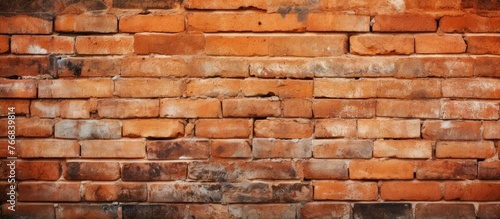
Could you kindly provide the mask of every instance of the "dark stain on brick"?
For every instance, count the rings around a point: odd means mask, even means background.
[[[145,9],[143,10],[152,9],[170,9],[175,8],[182,4],[182,0],[114,0],[113,3],[113,7],[116,8],[140,9]]]
[[[60,13],[69,12],[79,12],[100,10],[104,10],[108,8],[104,0],[18,0],[14,1],[0,1],[0,13],[23,14],[38,14],[38,16],[48,17],[48,15],[52,15]]]
[[[499,10],[500,8],[500,1],[498,0],[462,0],[461,3],[462,8],[464,9],[468,9],[473,8],[471,9],[488,10]]]
[[[308,201],[312,200],[312,189],[310,185],[305,183],[297,183],[295,184],[283,184],[273,185],[272,188],[272,199],[270,199],[274,202],[293,202]]]
[[[70,61],[68,61],[67,66],[68,69],[72,71],[74,75],[78,77],[81,76],[82,72],[82,68],[83,64],[82,62],[80,63],[74,63]]]
[[[295,11],[298,15],[297,20],[299,22],[306,22],[307,20],[307,16],[309,12],[309,8],[304,6],[297,6],[296,8],[295,6]]]
[[[124,164],[122,171],[122,180],[135,181],[161,180],[172,180],[185,179],[186,173],[186,163],[132,163],[130,164]]]
[[[289,7],[283,7],[281,6],[277,9],[278,13],[280,13],[283,19],[287,17],[285,16],[290,13],[292,11],[292,7],[288,6]]]
[[[147,197],[147,187],[144,183],[140,185],[123,186],[118,194],[117,201],[146,201]]]
[[[76,162],[70,162],[66,163],[66,171],[65,178],[68,179],[80,179],[80,163]]]
[[[255,203],[268,202],[271,198],[271,191],[269,185],[265,183],[254,183],[248,184],[227,184],[223,185],[222,189],[223,195],[223,202],[228,203]]]
[[[412,219],[412,211],[411,204],[407,203],[399,203],[367,204],[362,204],[354,203],[353,214],[354,218],[372,219],[385,218],[394,218],[407,219],[405,218]]]
[[[122,207],[123,215],[123,219],[142,219],[147,218],[151,219],[178,218],[182,218],[182,214],[184,210],[183,210],[181,206],[167,205],[125,205]]]

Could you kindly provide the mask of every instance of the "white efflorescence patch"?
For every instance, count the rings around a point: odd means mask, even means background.
[[[389,0],[389,4],[390,2],[395,8],[398,12],[404,12],[406,7],[405,5],[405,1],[403,0]]]
[[[33,54],[47,54],[47,50],[37,45],[30,45],[28,48],[28,53]]]

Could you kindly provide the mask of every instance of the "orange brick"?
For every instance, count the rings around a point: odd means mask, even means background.
[[[500,139],[500,122],[491,121],[484,121],[483,124],[483,138],[486,139]]]
[[[445,188],[444,186],[445,193],[444,200],[468,201],[497,201],[500,196],[500,184],[491,182],[474,182],[468,183],[454,182],[445,183]]]
[[[21,180],[58,180],[61,175],[61,167],[60,162],[50,161],[16,161],[16,179]],[[2,170],[4,171],[1,175],[6,177],[3,179],[7,179],[8,173],[11,167],[7,166],[8,160],[1,166],[5,169]]]
[[[0,98],[36,98],[37,96],[37,81],[35,80],[15,80],[3,79],[5,80],[0,80]]]
[[[435,19],[431,15],[427,15],[421,14],[422,15],[414,14],[403,14],[399,15],[376,15],[374,19],[375,22],[372,28],[374,32],[432,32],[436,31],[437,27],[437,23]]]
[[[248,59],[244,58],[232,57],[221,57],[223,56],[213,57],[203,56],[201,57],[193,57],[188,64],[188,75],[192,77],[204,77],[202,78],[211,77],[229,77],[231,78],[236,77],[241,78],[245,77],[249,77],[249,64]]]
[[[261,36],[222,35],[210,35],[206,37],[206,47],[205,51],[207,55],[237,56],[263,56],[269,54],[269,37]]]
[[[285,17],[283,17],[279,14],[275,13],[231,13],[225,12],[227,13],[192,13],[187,15],[188,25],[187,29],[190,31],[215,32],[241,32],[245,31],[258,32],[284,31],[291,32],[304,32],[306,28],[306,23],[303,21],[299,21],[297,14],[289,14]]]
[[[500,36],[493,35],[489,36],[488,35],[484,36],[466,36],[467,46],[468,44],[467,51],[468,52],[474,54],[491,54],[500,55]]]
[[[406,54],[406,55],[414,53],[414,49],[415,45],[414,41],[414,37],[410,35],[391,35],[372,34],[368,35],[357,35],[349,37],[350,47],[350,54],[369,55],[389,55]]]
[[[313,103],[312,109],[314,118],[371,118],[375,116],[376,102],[373,100],[337,100],[315,99]]]
[[[196,124],[195,130],[197,137],[208,138],[248,138],[252,131],[252,121],[247,119],[224,119],[220,120],[216,119],[210,120],[199,120]]]
[[[59,120],[55,125],[55,137],[59,138],[78,139],[117,139],[121,137],[121,122],[117,120]]]
[[[377,183],[373,182],[354,182],[332,181],[319,181],[314,183],[314,200],[367,200],[377,200],[378,196],[378,188]]]
[[[437,98],[441,97],[441,88],[442,84],[440,79],[416,79],[412,80],[398,79],[387,79],[378,81],[377,97],[390,98],[418,99],[426,99]],[[402,65],[401,68],[409,67],[410,66]],[[422,68],[420,66],[416,68]]]
[[[143,98],[149,97],[153,98],[164,97],[180,97],[184,93],[185,87],[184,82],[180,80],[175,80],[167,78],[162,78],[158,79],[154,78],[121,78],[115,81],[115,95],[120,97]]]
[[[383,182],[381,186],[380,191],[381,199],[388,201],[416,200],[423,201],[435,201],[443,199],[443,194],[441,190],[440,184],[435,182]]]
[[[218,218],[229,218],[229,212],[228,205],[216,205],[201,204],[197,205],[189,205],[188,216],[186,217],[197,218],[202,218],[208,214],[211,214],[213,217]],[[231,2],[235,2],[233,1],[228,1]]]
[[[478,171],[478,177],[479,179],[488,180],[496,180],[500,179],[500,162],[496,161],[491,161],[493,162],[479,162]]]
[[[3,53],[5,53],[9,51],[10,49],[10,40],[9,36],[0,35],[0,54]]]
[[[391,117],[414,118],[440,118],[441,112],[441,102],[438,100],[404,100],[382,99],[378,99],[377,102],[376,115],[380,117]]]
[[[56,217],[63,218],[78,218],[87,217],[107,219],[116,218],[118,214],[118,205],[109,205],[105,204],[99,205],[77,204],[59,204],[55,210]]]
[[[225,117],[279,117],[281,114],[281,104],[279,100],[265,99],[247,98],[249,99],[226,99],[222,101],[223,115]]]
[[[500,68],[500,57],[490,56],[481,56],[476,58],[475,76],[494,77],[498,78],[499,76],[500,78],[500,71],[496,70]]]
[[[416,53],[429,54],[442,53],[446,54],[459,53],[465,53],[467,46],[463,38],[461,35],[415,35],[415,47]]]
[[[314,96],[317,97],[340,98],[368,98],[375,97],[377,93],[377,89],[378,83],[376,80],[364,79],[357,80],[353,79],[342,79],[334,78],[336,79],[324,78],[315,78],[314,81]]]
[[[188,63],[183,59],[175,58],[153,57],[130,57],[124,59],[120,75],[123,77],[168,77],[172,76],[177,77],[182,77],[188,75],[187,68]]]
[[[494,143],[489,141],[469,142],[455,141],[457,142],[438,142],[436,146],[436,158],[474,158],[481,159],[490,158],[495,155],[495,148]]]
[[[302,99],[283,99],[282,102],[283,109],[282,109],[284,118],[285,117],[294,117],[307,118],[311,118],[312,116],[312,104],[310,100]]]
[[[101,78],[94,78],[90,79],[68,79],[46,80],[40,80],[38,87],[38,94],[39,98],[78,98],[101,97],[111,97],[113,94],[113,82],[111,79]]]
[[[211,79],[206,79],[190,80],[187,84],[186,92],[187,96],[192,97],[217,97],[221,96],[228,97],[232,97],[237,96],[239,92],[241,92],[242,87],[245,81],[234,79],[228,79],[215,78]]]
[[[230,9],[251,8],[253,7],[261,9],[267,9],[266,0],[250,0],[252,1],[244,0],[215,0],[208,2],[207,2],[203,0],[187,0],[183,2],[184,6],[185,7],[191,9]]]
[[[58,36],[32,36],[16,35],[11,37],[11,52],[15,54],[70,54],[74,53],[74,37]]]
[[[200,54],[205,48],[205,35],[198,33],[192,33],[188,34],[184,33],[174,34],[145,33],[139,33],[134,35],[134,49],[136,54],[140,54],[144,55],[151,54],[178,55],[193,55]]]
[[[184,134],[184,125],[181,120],[159,119],[146,119],[142,120],[123,120],[123,137],[145,137],[168,138],[173,138],[185,135]]]
[[[370,32],[370,17],[361,15],[338,14],[330,13],[309,13],[307,16],[308,23],[307,24],[307,31],[332,31],[355,32]]]
[[[482,33],[491,32],[500,32],[500,18],[496,17],[481,17],[480,15],[472,14],[466,14],[463,16],[445,16],[440,19],[440,30],[444,32],[457,32],[461,33],[466,32]]]
[[[414,171],[414,166],[412,161],[390,160],[352,160],[349,167],[350,175],[350,179],[413,179]]]
[[[448,79],[443,81],[442,87],[443,97],[469,98],[486,99],[496,99],[500,98],[500,81],[495,79],[482,78],[472,79],[467,79],[463,78],[459,79]]]
[[[20,76],[35,76],[45,74],[49,71],[49,58],[46,56],[0,56],[0,77],[12,77],[17,78]]]
[[[85,201],[96,202],[126,201],[133,201],[142,202],[147,200],[147,184],[145,183],[89,183],[84,185],[84,191],[83,197]],[[89,208],[85,210],[90,210]]]
[[[341,158],[339,159],[348,158],[371,158],[373,150],[373,142],[364,140],[355,140],[333,139],[331,140],[313,140],[313,144],[312,148],[313,152],[313,157],[318,158]]]
[[[59,57],[57,64],[57,76],[62,77],[111,77],[120,75],[120,66],[122,66],[122,62],[123,58],[109,57]]]
[[[69,140],[43,139],[45,140],[17,140],[19,154],[17,155],[22,158],[63,158],[78,157],[80,154],[80,147],[77,141]]]
[[[55,183],[39,182],[23,182],[18,184],[19,201],[26,202],[32,201],[37,202],[77,202],[81,201],[80,194],[80,183],[65,183],[59,182]]]
[[[210,144],[211,146],[211,154],[213,157],[230,158],[247,158],[252,157],[252,151],[249,140],[232,139],[230,140],[212,140]]]
[[[394,2],[389,4],[386,0],[359,0],[357,1],[319,1],[319,7],[321,10],[334,11],[348,12],[350,13],[354,12],[357,14],[365,14],[369,15],[378,14],[387,14],[402,13],[404,9],[404,2]]]
[[[365,138],[420,138],[420,120],[392,120],[374,119],[372,120],[358,120],[358,137]]]
[[[0,33],[5,34],[48,34],[52,33],[52,21],[45,19],[36,17],[32,17],[27,15],[17,15],[15,16],[0,16]]]
[[[433,141],[417,140],[378,140],[374,142],[374,147],[373,156],[376,157],[402,158],[432,158],[433,145]]]
[[[242,91],[245,96],[253,97],[256,96],[277,96],[281,98],[311,98],[313,94],[313,85],[312,81],[296,80],[279,80],[249,79],[242,82]]]
[[[335,160],[315,159],[307,160],[301,162],[304,173],[304,178],[309,179],[348,179],[348,164],[344,161]]]
[[[318,138],[347,137],[349,138],[356,137],[356,131],[357,125],[356,120],[334,119],[316,119],[315,122],[315,137]]]
[[[42,218],[54,218],[56,217],[54,211],[54,205],[52,204],[28,204],[16,203],[15,210],[17,211],[13,211],[8,208],[12,205],[7,203],[3,205],[2,206],[2,216],[6,218]]]
[[[180,32],[184,30],[184,15],[180,14],[172,14],[170,15],[136,15],[125,17],[120,18],[119,25],[120,32],[129,32],[133,33],[138,32]]]
[[[439,140],[477,140],[481,139],[481,123],[473,121],[468,122],[464,121],[424,121],[422,128],[422,135],[424,139]]]
[[[475,179],[477,174],[477,162],[470,160],[436,160],[432,161],[424,161],[417,163],[416,170],[416,178],[420,180],[427,180],[432,179],[436,180],[451,179]]]
[[[70,180],[79,180],[83,181],[83,180],[106,181],[112,181],[116,180],[120,178],[120,166],[118,162],[67,162],[64,166],[63,175],[65,179]]]
[[[58,117],[65,118],[72,118],[76,119],[81,118],[90,118],[90,112],[94,110],[91,101],[81,100],[58,100],[46,99],[44,100],[33,100],[30,106],[31,116],[46,118],[54,118]]]
[[[146,155],[145,151],[146,145],[145,141],[141,140],[132,140],[125,139],[121,140],[82,140],[78,142],[81,146],[81,157],[84,158],[144,158]]]
[[[30,113],[30,100],[14,99],[1,99],[0,102],[0,116],[8,116],[10,106],[16,108],[14,109],[15,115],[26,115]]]
[[[220,100],[215,99],[161,99],[160,104],[160,117],[177,118],[216,118],[220,117],[222,113]]]
[[[308,202],[300,209],[300,218],[304,219],[325,218],[331,217],[336,218],[340,218],[344,217],[347,218],[351,218],[351,207],[349,204],[337,203],[314,202],[313,202]]]
[[[406,9],[418,11],[424,9],[425,11],[446,10],[460,9],[462,8],[461,1],[457,0],[445,1],[423,0],[406,0],[405,3]]]
[[[474,73],[475,64],[474,59],[467,57],[457,57],[453,58],[447,57],[437,57],[410,57],[402,59],[398,64],[396,69],[397,71],[396,76],[403,78],[426,77],[432,76],[441,77],[471,77]],[[428,80],[420,80],[423,81],[438,81],[440,80],[430,79]],[[426,89],[420,88],[422,91]]]
[[[498,103],[492,102],[467,101],[466,101],[447,101],[443,103],[443,119],[467,119],[490,120],[495,120],[499,118],[499,107]]]
[[[109,14],[102,15],[70,14],[56,16],[54,24],[56,32],[80,32],[103,33],[116,33],[118,27],[117,16]]]
[[[288,56],[309,57],[332,56],[337,56],[342,55],[347,53],[347,36],[343,35],[301,35],[297,36],[273,36],[269,37],[269,56]]]
[[[16,117],[14,120],[15,124],[14,123],[15,129],[15,137],[48,137],[52,136],[53,130],[54,121],[50,119],[28,118],[20,118]],[[0,127],[0,136],[7,137],[8,131],[7,125],[8,123],[7,118],[3,118],[5,119],[0,119],[1,124],[6,124]]]
[[[130,36],[77,36],[75,46],[77,54],[88,55],[118,55],[129,54],[133,53],[134,38]]]
[[[302,139],[298,141],[292,140],[266,139],[262,139],[254,138],[252,143],[252,147],[253,157],[258,158],[308,158],[312,156],[311,147],[311,141]]]
[[[97,113],[100,118],[137,118],[158,117],[159,113],[160,105],[158,100],[146,99],[99,99],[97,102]]]
[[[263,58],[253,59],[249,62],[250,68],[249,75],[261,78],[314,78],[314,72],[310,70],[308,64],[308,60],[299,58],[272,58],[267,57]]]
[[[312,136],[313,132],[313,124],[310,120],[300,119],[278,119],[274,120],[259,120],[255,121],[254,133],[255,137],[274,138],[308,138]]]

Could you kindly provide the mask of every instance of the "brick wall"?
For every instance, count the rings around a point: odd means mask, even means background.
[[[500,7],[499,1],[467,0],[361,0],[357,1],[285,0],[55,0],[41,1],[0,1],[0,157],[9,157],[9,107],[15,107],[15,184],[8,183],[11,159],[1,159],[0,178],[1,218],[431,218],[500,218]],[[7,202],[12,184],[17,192],[15,213]]]

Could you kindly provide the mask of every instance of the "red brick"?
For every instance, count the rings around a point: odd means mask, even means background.
[[[84,158],[144,158],[146,155],[146,145],[145,141],[141,140],[130,140],[127,139],[123,140],[83,140],[79,142],[81,146],[81,157]]]
[[[271,186],[272,191],[272,195],[271,202],[302,202],[311,201],[313,196],[313,189],[311,184],[307,183],[282,183],[276,184]]]
[[[373,144],[371,141],[361,140],[350,140],[336,139],[334,140],[313,140],[313,156],[316,158],[370,158],[372,157],[373,148]]]
[[[424,121],[422,127],[422,135],[424,139],[439,140],[477,140],[481,139],[481,123],[473,121]]]
[[[120,178],[120,164],[117,162],[67,162],[64,166],[64,170],[63,175],[65,179],[70,180],[79,180],[83,181],[83,180],[106,181],[111,181],[116,180]]]
[[[500,179],[500,162],[496,161],[491,161],[493,162],[479,162],[478,171],[478,178],[481,179],[492,180],[496,180]]]
[[[350,175],[350,179],[413,179],[414,171],[414,166],[412,161],[390,160],[352,160],[349,167]]]
[[[9,51],[10,49],[10,40],[9,36],[0,35],[0,54],[3,53],[5,53]]]
[[[98,205],[78,204],[80,205],[74,204],[75,205],[69,204],[61,204],[56,207],[55,212],[57,218],[91,218],[112,219],[117,218],[118,212],[118,205]]]
[[[210,120],[206,119],[207,120],[199,120],[196,124],[196,137],[209,138],[247,138],[251,135],[252,129],[252,121],[247,119],[214,119]]]
[[[143,205],[133,204],[128,205],[122,205],[122,212],[123,218],[152,218],[160,216],[158,215],[164,216],[168,218],[183,218],[185,213],[186,205],[159,204],[147,204]]]
[[[283,116],[286,117],[292,117],[307,118],[311,118],[312,116],[312,103],[310,100],[302,99],[284,99],[283,101],[282,99],[282,104],[283,110],[282,108]]]
[[[60,138],[86,139],[117,139],[121,137],[121,122],[117,120],[59,120],[55,125],[55,137]]]
[[[90,118],[90,113],[95,109],[92,105],[91,101],[81,100],[62,100],[45,99],[41,100],[33,100],[30,106],[31,116],[46,118],[54,118],[58,117],[65,118],[72,118],[76,119],[81,118]]]
[[[372,100],[337,100],[315,99],[312,106],[313,114],[314,118],[371,118],[375,116],[376,101]]]
[[[200,204],[196,205],[189,205],[189,207],[187,215],[188,218],[194,218],[207,219],[211,217],[218,218],[229,218],[229,214],[228,205],[221,205],[203,204]]]
[[[232,218],[259,218],[265,215],[266,219],[296,218],[297,214],[297,209],[300,207],[296,204],[252,204],[254,205],[247,204],[243,205],[239,204],[240,205],[229,205],[229,212]]]
[[[141,163],[136,162],[132,163],[122,163],[122,168],[121,172],[123,181],[163,181],[182,180],[186,179],[187,163],[163,163],[139,162]]]
[[[448,10],[452,10],[461,9],[461,1],[459,0],[436,1],[432,0],[405,0],[404,3],[405,3],[406,9],[411,10],[419,11],[419,9],[425,9],[425,11]]]
[[[16,211],[13,211],[9,208],[11,205],[7,203],[3,205],[2,206],[2,216],[5,218],[54,218],[56,217],[54,213],[54,205],[52,204],[32,204],[16,203],[15,208]]]
[[[490,158],[495,155],[495,147],[493,142],[488,141],[470,142],[457,141],[453,142],[438,142],[436,146],[436,158],[476,158],[481,159]]]
[[[207,55],[235,56],[262,56],[269,55],[269,51],[270,47],[269,44],[270,38],[263,36],[245,36],[237,35],[239,36],[231,35],[210,35],[206,37],[206,47],[205,51]]]
[[[376,157],[402,158],[432,158],[433,146],[433,142],[424,140],[376,140],[374,143],[373,156]]]
[[[356,129],[357,125],[356,120],[333,119],[316,119],[315,122],[315,137],[318,138],[344,137],[348,137],[348,138],[356,136]]]
[[[437,23],[435,19],[431,15],[405,14],[401,14],[399,15],[376,15],[374,18],[375,22],[372,27],[374,32],[432,32],[436,31],[437,27]]]
[[[242,91],[244,95],[252,97],[257,96],[277,96],[281,98],[311,98],[313,94],[313,85],[312,81],[296,80],[270,80],[260,79],[250,79],[242,81]]]
[[[160,104],[160,117],[177,118],[216,118],[220,117],[222,113],[220,100],[215,99],[161,99]]]
[[[177,58],[153,57],[129,57],[124,59],[120,75],[123,77],[170,77],[168,76],[181,77],[186,76],[188,73],[186,69],[188,64],[186,60]]]
[[[26,115],[30,113],[30,100],[14,99],[1,99],[0,104],[0,116],[7,116],[10,111],[9,110],[10,106],[16,108],[14,109],[15,115]]]
[[[383,99],[378,99],[377,102],[376,114],[380,117],[391,117],[414,118],[440,118],[441,112],[441,101],[437,100],[405,100]]]
[[[275,13],[230,13],[226,12],[224,13],[192,13],[187,15],[188,25],[187,29],[190,31],[215,32],[261,32],[279,31],[296,32],[303,32],[306,28],[306,23],[298,19],[298,14],[289,14],[285,17],[283,17],[279,14]]]
[[[247,140],[232,139],[230,140],[211,140],[211,157],[232,158],[247,158],[252,157],[252,149],[249,141]]]
[[[176,160],[206,159],[210,156],[209,143],[207,140],[193,139],[180,139],[182,140],[160,141],[147,141],[147,153],[148,159],[153,159]]]
[[[421,203],[417,203],[415,210],[415,216],[418,218],[455,218],[472,219],[476,219],[475,208],[473,204],[447,204]]]
[[[279,117],[281,114],[281,104],[279,100],[267,99],[263,99],[249,98],[247,99],[227,99],[222,101],[223,115],[225,117]]]
[[[274,120],[259,120],[255,121],[254,133],[255,137],[274,138],[308,138],[312,136],[313,132],[313,124],[310,120],[300,119],[278,119]]]
[[[370,98],[376,96],[377,92],[378,81],[374,80],[366,79],[357,80],[353,79],[342,79],[334,78],[336,79],[324,78],[314,79],[314,96],[317,97],[340,98]]]
[[[102,15],[70,14],[56,16],[54,24],[55,31],[60,32],[79,32],[102,33],[116,33],[118,27],[117,16],[109,14]]]
[[[273,195],[274,195],[268,183],[259,182],[251,183],[244,183],[224,184],[222,188],[223,196],[222,203],[261,203],[270,202]]]
[[[472,79],[467,79],[463,78],[459,79],[448,79],[443,81],[442,88],[443,97],[467,98],[488,99],[496,99],[500,98],[500,81],[495,79],[482,78]]]
[[[469,53],[476,54],[491,54],[500,55],[500,36],[492,35],[486,35],[484,36],[466,36],[466,40],[468,45],[467,50]]]
[[[153,98],[164,97],[180,97],[184,93],[185,87],[184,82],[180,80],[175,80],[167,78],[162,78],[158,79],[154,78],[131,78],[127,79],[121,78],[115,81],[115,95],[122,97],[145,98],[149,97]]]
[[[444,190],[445,194],[444,199],[448,201],[448,200],[461,201],[497,201],[500,197],[500,184],[491,182],[470,182],[465,183],[459,182],[450,182],[445,184]]]
[[[0,33],[5,34],[48,34],[52,33],[52,21],[46,19],[28,16],[29,15],[17,15],[12,17],[2,16],[0,18]]]
[[[3,79],[5,80],[0,80],[0,98],[36,98],[37,96],[37,81],[33,80],[13,80]]]
[[[443,53],[447,54],[462,53],[466,51],[467,46],[464,39],[461,35],[416,35],[415,38],[415,47],[416,53],[428,54]]]
[[[228,79],[214,78],[212,79],[207,79],[191,80],[187,83],[186,94],[190,97],[222,97],[220,96],[229,97],[233,97],[237,96],[240,91],[244,81],[235,79]]]
[[[168,34],[146,33],[140,33],[134,35],[134,49],[136,54],[140,54],[144,55],[151,54],[178,55],[194,55],[199,54],[204,51],[205,45],[205,35],[198,33],[193,33],[187,34],[183,33],[175,34]]]
[[[499,118],[499,107],[498,103],[494,102],[467,101],[447,101],[443,103],[443,119],[466,119],[489,120],[495,120]]]
[[[76,45],[75,43],[76,52],[81,55],[123,55],[130,54],[134,52],[134,38],[131,36],[78,36],[76,39]],[[137,54],[140,53],[136,50]]]
[[[307,22],[307,31],[339,31],[346,32],[370,32],[370,17],[361,15],[340,14],[328,13],[311,13],[307,15],[308,24]]]
[[[350,54],[369,55],[393,55],[404,54],[406,55],[414,53],[415,44],[413,36],[409,35],[385,35],[377,34],[371,35],[357,35],[349,37],[350,47]]]
[[[476,57],[475,74],[473,75],[477,76],[492,77],[500,78],[500,71],[496,70],[500,68],[500,57],[490,56],[479,56],[481,57]]]
[[[17,78],[20,76],[35,76],[45,74],[49,71],[49,58],[46,56],[0,56],[0,77],[12,77]]]
[[[436,160],[432,161],[424,161],[417,163],[416,170],[416,178],[422,180],[435,179],[433,180],[452,179],[475,179],[477,174],[477,165],[476,161],[468,160]]]
[[[123,120],[123,137],[141,137],[174,138],[184,135],[184,126],[183,122],[179,120],[161,119],[149,119],[139,120]]]
[[[252,143],[252,147],[253,157],[258,158],[307,158],[312,156],[311,147],[311,141],[302,139],[303,140],[290,140],[268,139],[262,139],[254,138]]]
[[[241,78],[245,77],[249,77],[249,63],[248,59],[244,58],[234,57],[213,57],[203,56],[201,57],[193,57],[188,64],[188,75],[192,77],[204,77],[202,78],[211,77],[229,77],[231,78],[236,77]]]
[[[120,75],[120,67],[122,64],[122,58],[110,57],[58,57],[57,66],[57,76],[60,77],[107,77],[107,76],[111,77],[115,76]]]
[[[257,58],[253,59],[249,62],[250,68],[249,75],[261,78],[314,78],[314,72],[309,69],[308,60],[299,58],[286,58],[282,57],[278,58],[274,57],[272,58],[267,57],[263,58]]]
[[[434,201],[441,200],[443,196],[441,189],[440,184],[435,182],[383,182],[380,188],[381,199],[388,201],[414,200],[425,201]]]
[[[38,87],[38,94],[39,98],[78,98],[101,97],[111,97],[113,94],[113,81],[110,79],[102,78],[94,78],[90,79],[69,79],[47,80],[40,80]]]
[[[390,98],[418,99],[427,99],[438,98],[442,96],[441,91],[441,80],[437,79],[418,79],[412,80],[396,79],[378,80],[377,97]],[[405,64],[400,67],[402,68],[406,67],[409,69],[413,68]],[[458,65],[463,67],[462,64],[458,64]],[[404,71],[409,71],[407,70],[401,70]],[[420,68],[420,66],[416,68]],[[472,75],[472,69],[471,72]]]
[[[97,112],[100,118],[135,118],[154,117],[158,117],[159,113],[159,101],[150,99],[99,99],[97,102]]]
[[[466,32],[480,33],[493,32],[500,32],[500,18],[496,17],[483,17],[479,15],[475,14],[466,14],[462,16],[445,16],[440,19],[440,30],[444,32],[457,32],[461,33]]]
[[[480,219],[487,218],[491,218],[491,219],[500,217],[500,204],[479,204],[478,210],[477,213],[478,218],[482,218]]]
[[[358,137],[365,138],[420,138],[420,120],[397,120],[393,119],[389,120],[379,119],[374,119],[372,120],[358,120]]]
[[[490,121],[484,121],[483,124],[483,138],[486,139],[500,139],[500,131],[499,126],[500,128],[500,122]]]
[[[267,9],[266,0],[250,0],[252,1],[244,0],[215,0],[208,2],[207,2],[203,0],[185,0],[183,3],[185,8],[194,9],[232,9],[251,8],[253,7],[261,9]]]
[[[28,118],[21,118],[17,117],[14,119],[15,125],[14,123],[15,129],[15,137],[48,137],[52,136],[53,130],[54,121],[50,119]],[[9,119],[5,118],[0,120],[0,124],[6,124],[1,126],[0,127],[0,137],[7,137],[8,133],[8,120]]]
[[[60,162],[50,161],[15,161],[16,175],[16,180],[58,180],[61,175],[61,169]],[[8,178],[10,170],[10,167],[8,166],[9,160],[2,162],[2,167],[0,176],[4,179]]]
[[[16,35],[11,37],[11,52],[15,54],[70,54],[74,53],[74,37],[58,36],[32,36]]]
[[[87,184],[84,184],[84,193],[83,197],[85,201],[96,202],[107,202],[116,201],[131,202],[135,201],[139,202],[143,202],[147,200],[147,184],[145,183],[95,183],[91,183]]]
[[[221,187],[219,184],[195,183],[152,183],[148,185],[149,197],[149,201],[154,202],[201,202],[205,203],[214,202],[221,202],[222,196]]]
[[[293,161],[285,160],[255,160],[253,161],[244,163],[241,167],[241,172],[243,172],[246,179],[257,179],[280,180],[284,180],[299,179],[298,169]]]
[[[69,140],[44,139],[42,140],[17,140],[18,156],[22,158],[62,158],[79,157],[80,153],[80,147],[77,141]]]
[[[78,202],[81,200],[80,195],[80,183],[63,183],[59,182],[55,183],[39,182],[22,182],[18,184],[18,200],[22,202],[27,202],[31,201],[36,202]]]
[[[373,182],[358,182],[352,181],[348,182],[340,181],[318,181],[314,183],[314,200],[373,200],[377,200],[378,196],[378,188],[377,183]]]
[[[301,162],[304,174],[304,178],[309,179],[348,179],[348,164],[344,161],[334,160],[312,159],[310,160],[306,160]]]
[[[333,56],[337,56],[342,55],[347,53],[347,35],[301,35],[299,36],[273,36],[269,37],[269,56],[287,56],[310,57]]]
[[[180,32],[184,30],[184,15],[180,14],[172,14],[170,15],[136,15],[125,17],[120,18],[119,25],[120,32],[129,32],[133,33],[138,32]]]
[[[252,170],[249,170],[250,172],[243,172],[241,168],[245,165],[243,160],[222,160],[220,159],[209,162],[207,161],[199,161],[190,162],[188,166],[188,178],[199,181],[220,182],[238,182],[251,173]],[[294,168],[287,167],[281,168],[293,174],[296,173]],[[256,199],[261,198],[256,193],[252,198]],[[287,173],[283,172],[283,176],[286,176]],[[267,192],[265,195],[267,198],[269,195]],[[229,196],[232,197],[231,193]]]
[[[344,219],[347,218],[351,218],[351,208],[349,204],[337,203],[315,202],[307,202],[301,209],[300,214],[300,218],[304,219],[325,218],[340,218]]]

